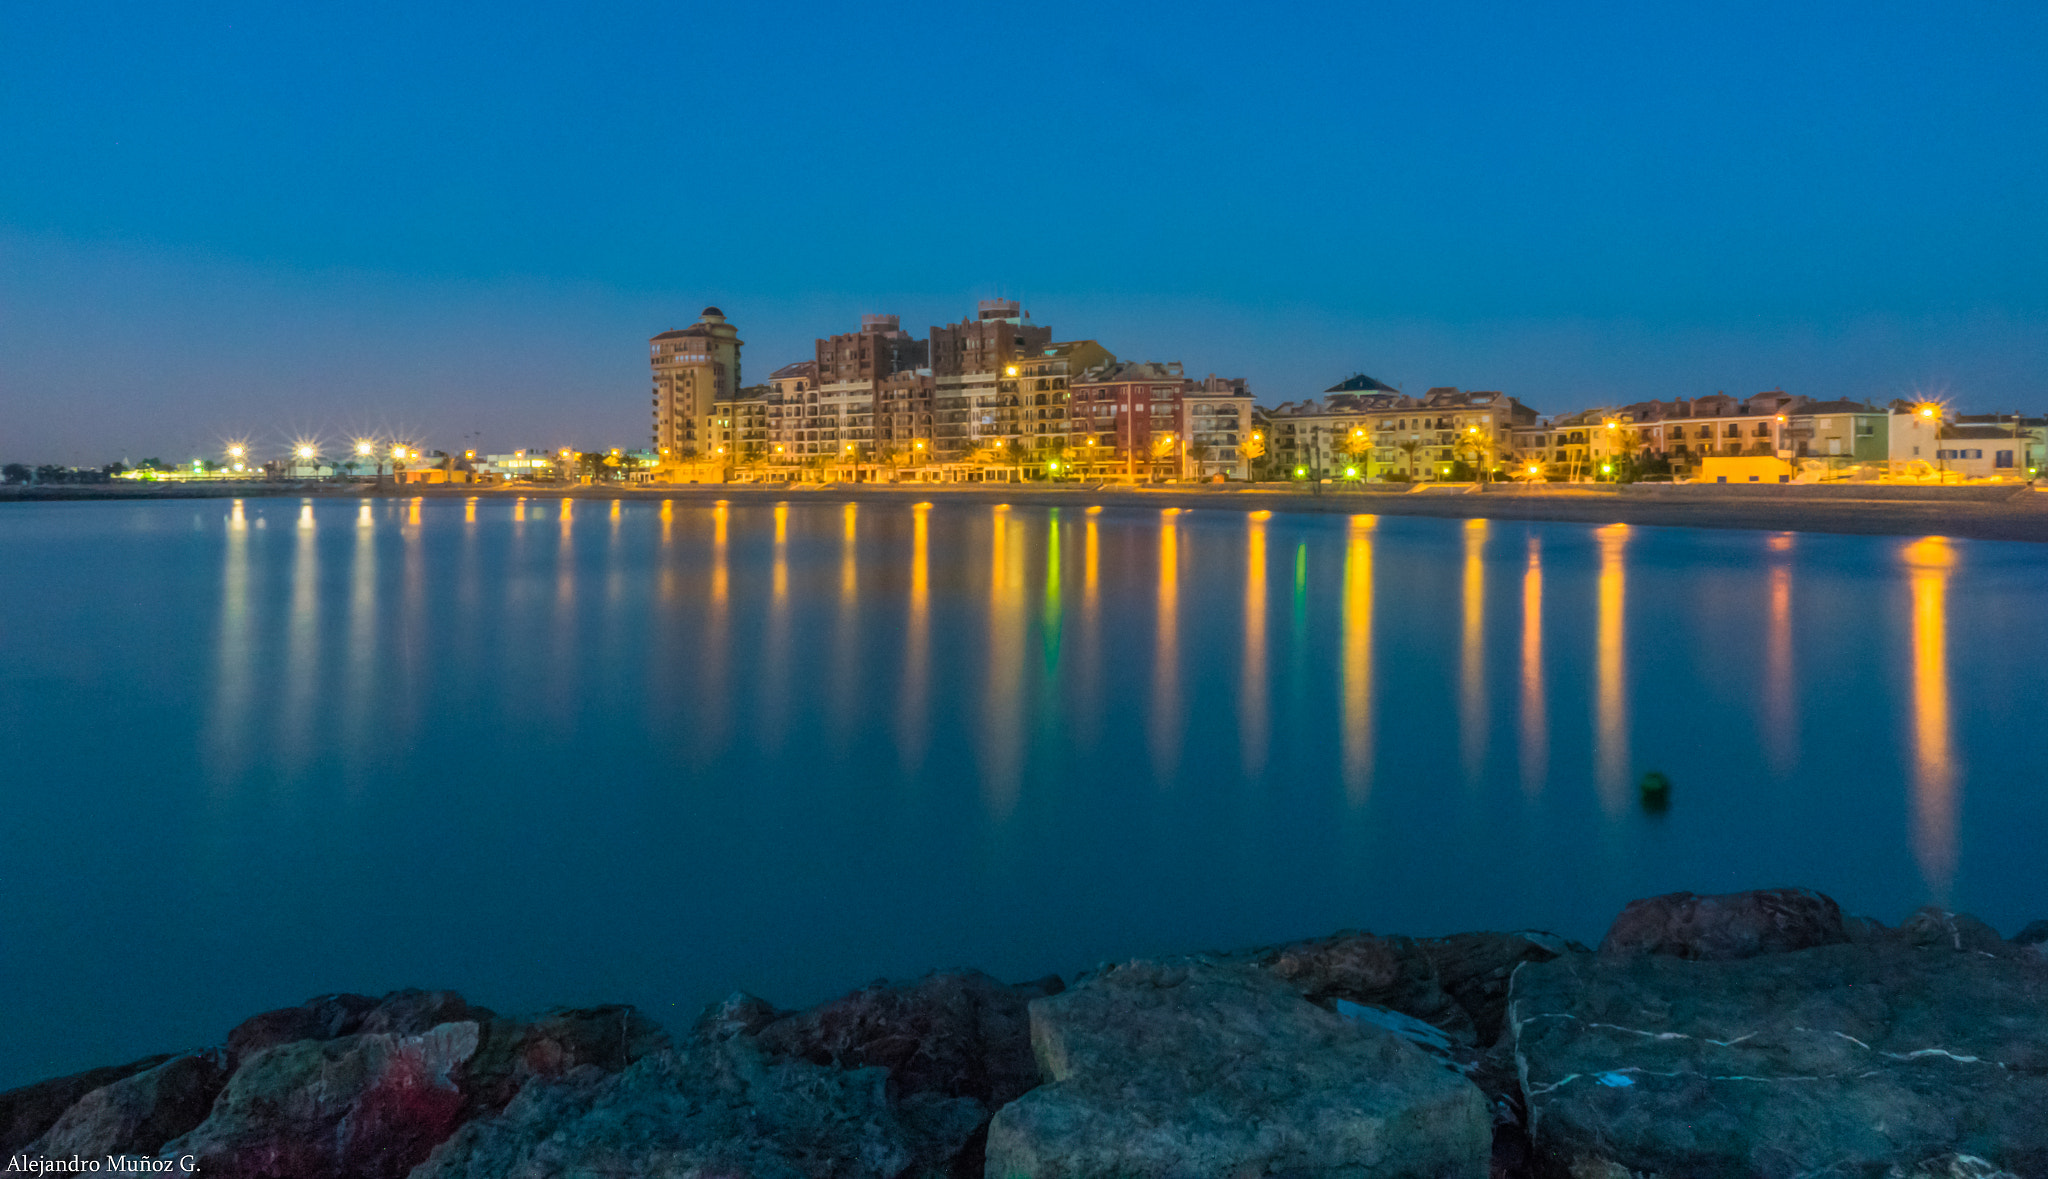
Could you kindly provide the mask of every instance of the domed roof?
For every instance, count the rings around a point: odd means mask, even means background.
[[[702,318],[713,318],[711,317],[723,318],[723,312],[715,306],[705,307],[701,314]]]

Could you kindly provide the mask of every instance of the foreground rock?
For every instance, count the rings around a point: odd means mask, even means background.
[[[90,1093],[104,1086],[159,1066],[171,1058],[167,1055],[157,1055],[123,1065],[99,1068],[70,1076],[51,1079],[0,1093],[0,1156],[12,1157],[47,1132],[71,1106]]]
[[[227,1077],[224,1053],[215,1050],[176,1056],[148,1070],[118,1080],[88,1092],[66,1110],[50,1129],[23,1151],[27,1155],[54,1158],[100,1158],[110,1155],[154,1155],[166,1142],[188,1132],[205,1120]]]
[[[1524,966],[1515,976],[1510,1016],[1537,1152],[1577,1175],[1751,1176],[1932,1174],[1928,1160],[1954,1155],[2021,1175],[2048,1175],[2048,971],[2013,946],[2002,954],[1968,948],[1959,934],[1915,945],[1916,934],[1728,960],[1686,960],[1662,954],[1567,958]]]
[[[587,1175],[618,1179],[707,1179],[716,1175],[753,1179],[889,1179],[946,1174],[945,1163],[982,1119],[979,1106],[969,1098],[917,1102],[915,1118],[902,1117],[884,1094],[888,1074],[880,1068],[839,1069],[796,1059],[771,1059],[743,1035],[654,1053],[612,1077],[584,1067],[560,1081],[538,1081],[526,1086],[500,1115],[465,1126],[413,1173],[414,1179],[538,1179],[542,1176]]]
[[[271,1047],[242,1062],[203,1124],[161,1148],[162,1157],[197,1155],[203,1174],[230,1179],[400,1179],[454,1131],[466,1101],[452,1075],[470,1060],[478,1047],[478,1024],[467,1021],[441,1025],[416,1036],[365,1032],[330,1040],[303,1040]]]
[[[1352,1176],[1484,1176],[1492,1134],[1485,1100],[1474,1086],[1394,1032],[1327,1012],[1266,970],[1196,961],[1131,964],[1107,970],[1060,995],[1031,1003],[1032,1043],[1047,1084],[998,1111],[988,1132],[986,1173],[992,1179],[1061,1179],[1111,1175],[1136,1179],[1300,1173]]]

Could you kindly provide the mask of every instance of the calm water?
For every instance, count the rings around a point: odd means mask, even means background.
[[[1536,924],[1590,941],[1632,895],[1806,882],[1889,921],[1935,897],[2011,928],[2048,912],[2041,735],[2048,730],[2048,548],[1980,542],[1193,511],[848,505],[806,495],[785,506],[484,500],[11,505],[0,509],[0,791],[8,823],[0,899],[0,1084],[218,1038],[239,1016],[329,990],[449,985],[502,1009],[624,998],[680,1024],[705,1000],[740,986],[793,1006],[875,978],[964,963],[1019,978],[1137,954],[1247,944],[1356,926],[1417,934]],[[1644,813],[1632,783],[1653,766],[1677,782],[1668,813]]]

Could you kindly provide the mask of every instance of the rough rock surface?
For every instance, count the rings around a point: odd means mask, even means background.
[[[1040,1080],[1032,1053],[1028,1001],[1058,991],[1058,980],[1012,988],[981,972],[945,972],[902,984],[878,983],[822,1005],[769,1023],[758,1032],[757,1041],[764,1052],[844,1067],[881,1066],[889,1071],[889,1094],[898,1100],[922,1093],[972,1098],[991,1111],[1036,1086]]]
[[[1133,1179],[1301,1173],[1305,1175],[1475,1177],[1486,1174],[1492,1129],[1485,1101],[1477,1088],[1393,1032],[1338,1016],[1307,1000],[1293,985],[1260,968],[1201,960],[1131,963],[1103,971],[1062,994],[1031,1003],[1032,1041],[1042,1072],[1051,1082],[998,1111],[988,1133],[986,1174],[992,1179],[1059,1179],[1113,1175]]]
[[[314,997],[297,1006],[263,1012],[244,1021],[228,1032],[227,1047],[231,1059],[240,1060],[280,1044],[312,1039],[331,1039],[359,1030],[363,1016],[377,1005],[377,999],[349,992]]]
[[[920,1104],[917,1125],[897,1115],[883,1092],[887,1077],[881,1069],[836,1069],[801,1060],[767,1058],[744,1036],[653,1053],[612,1077],[582,1067],[560,1081],[538,1081],[525,1087],[501,1115],[467,1124],[413,1173],[413,1179],[531,1179],[567,1175],[603,1176],[607,1179],[709,1179],[720,1175],[760,1179],[880,1179],[945,1173],[939,1159],[956,1149],[982,1115],[969,1099]]]
[[[1538,930],[1506,933],[1477,932],[1423,940],[1417,945],[1434,967],[1440,986],[1459,1004],[1471,1021],[1481,1047],[1498,1042],[1505,1030],[1505,1014],[1513,970],[1524,961],[1548,961],[1567,953],[1589,953],[1589,948]]]
[[[593,1067],[605,1073],[615,1073],[654,1051],[670,1046],[669,1036],[659,1026],[631,1006],[610,1005],[591,1008],[550,1010],[528,1019],[491,1018],[481,1029],[477,1050],[454,1077],[466,1098],[463,1119],[502,1109],[525,1084],[536,1078],[559,1078],[578,1068]]]
[[[90,1091],[68,1108],[49,1130],[24,1150],[26,1154],[65,1159],[74,1154],[87,1158],[129,1154],[153,1155],[164,1143],[193,1129],[205,1119],[227,1078],[224,1053],[216,1050],[178,1055],[157,1066]]]
[[[1433,959],[1414,938],[1347,931],[1336,935],[1254,950],[1231,956],[1253,962],[1320,1005],[1342,1000],[1390,1009],[1432,1024],[1460,1043],[1478,1043],[1479,1033],[1469,1013],[1447,991]]]
[[[19,1152],[50,1129],[73,1104],[94,1090],[158,1066],[171,1058],[167,1055],[156,1055],[122,1065],[105,1067],[63,1077],[54,1078],[0,1093],[0,1157],[9,1157]]]
[[[271,1047],[240,1063],[206,1120],[189,1133],[162,1146],[160,1157],[197,1154],[204,1175],[237,1179],[399,1179],[454,1130],[466,1101],[451,1076],[470,1060],[478,1047],[479,1029],[473,1021],[437,1026],[421,1034],[363,1033],[330,1040],[303,1040]]]
[[[1894,938],[1734,960],[1686,961],[1670,956],[1567,958],[1522,966],[1515,976],[1509,1017],[1538,1154],[1578,1174],[1650,1173],[1694,1177],[1915,1174],[1925,1160],[1948,1153],[1971,1156],[2020,1175],[2048,1174],[2048,971],[2023,957]]]
[[[1680,892],[1631,901],[1614,921],[1598,949],[1604,955],[1654,954],[1694,960],[1729,960],[1851,941],[1840,909],[1832,899],[1807,889],[1782,888],[1713,895]]]

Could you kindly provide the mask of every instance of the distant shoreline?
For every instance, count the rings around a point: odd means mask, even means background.
[[[1282,484],[1180,485],[1145,488],[1076,485],[736,484],[699,485],[380,486],[372,484],[191,484],[136,486],[0,487],[0,504],[58,501],[308,497],[325,498],[568,498],[760,503],[807,500],[870,503],[935,502],[1176,508],[1202,510],[1304,512],[1707,528],[1868,535],[1938,535],[1970,539],[2048,542],[2048,493],[2025,485],[1914,486],[1833,484],[1748,487],[1686,484],[1492,486],[1481,492],[1462,485],[1371,485],[1358,489],[1311,491]]]

